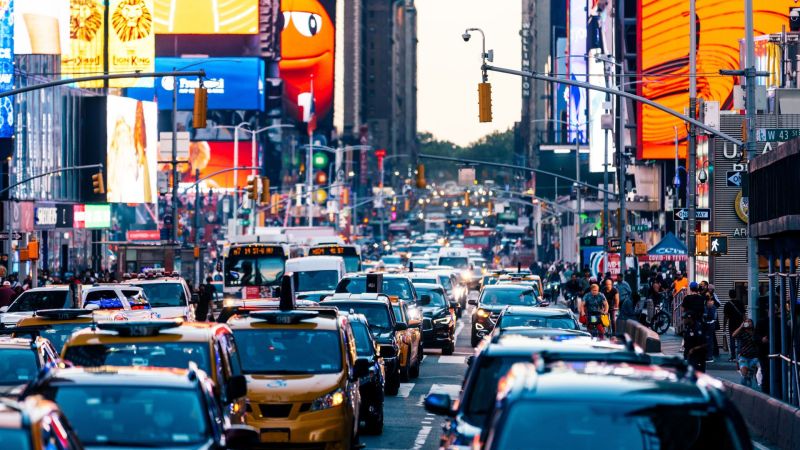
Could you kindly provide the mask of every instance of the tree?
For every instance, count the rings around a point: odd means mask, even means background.
[[[429,132],[418,132],[418,137],[420,153],[442,156],[507,163],[514,161],[514,137],[513,128],[505,131],[496,131],[481,138],[465,147],[459,146],[451,142],[438,140]],[[458,179],[458,165],[449,162],[428,160],[424,162],[426,166],[426,176],[433,181],[441,181]],[[478,171],[480,178],[497,178],[498,173],[496,169]]]

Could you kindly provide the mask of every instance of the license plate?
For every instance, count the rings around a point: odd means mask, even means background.
[[[289,442],[289,433],[285,431],[264,431],[262,430],[260,434],[260,440],[263,442],[272,442],[285,443]]]

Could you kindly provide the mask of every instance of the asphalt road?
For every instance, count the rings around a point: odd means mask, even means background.
[[[362,436],[361,441],[367,449],[394,450],[404,450],[437,449],[443,418],[425,412],[423,405],[424,396],[432,392],[448,392],[453,399],[458,396],[463,378],[467,368],[465,358],[474,353],[470,343],[470,315],[465,311],[457,327],[456,348],[453,356],[442,356],[439,349],[426,349],[419,377],[401,385],[399,394],[394,397],[387,397],[384,408],[385,420],[383,433],[379,436]]]

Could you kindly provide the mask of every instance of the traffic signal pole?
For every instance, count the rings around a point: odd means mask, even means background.
[[[687,174],[688,197],[687,202],[689,216],[687,220],[687,251],[688,255],[687,268],[688,279],[695,281],[696,227],[697,189],[696,166],[697,147],[696,142],[696,130],[694,125],[689,125],[688,143]],[[689,79],[690,83],[689,116],[695,119],[697,112],[696,62],[697,34],[696,0],[690,0],[690,52],[689,65],[690,75]]]

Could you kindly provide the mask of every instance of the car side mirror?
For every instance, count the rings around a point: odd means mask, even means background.
[[[225,431],[226,449],[246,449],[253,448],[260,443],[260,436],[258,431],[253,427],[245,425],[230,425]]]
[[[474,299],[470,299],[469,301],[468,299],[468,304],[471,305],[476,306],[478,305],[478,301]]]
[[[368,375],[371,364],[370,360],[366,358],[358,358],[355,362],[353,368],[353,378],[360,378],[364,377]]]
[[[431,296],[427,294],[423,294],[420,298],[420,304],[423,306],[429,305],[430,304],[432,300]]]
[[[247,386],[246,379],[244,375],[237,375],[230,378],[227,383],[226,388],[226,396],[229,401],[238,398],[245,397],[247,393]]]
[[[394,329],[396,330],[394,331],[404,331],[408,329],[409,328],[407,323],[403,322],[397,322]]]
[[[7,306],[2,306],[4,307],[0,307],[0,313],[4,313],[8,311],[9,307]]]
[[[439,393],[431,393],[425,397],[424,404],[425,410],[431,413],[439,415],[449,416],[451,417],[455,415],[455,412],[452,407],[452,402],[449,394]]]
[[[190,304],[194,305],[198,305],[200,301],[200,297],[198,293],[193,293],[191,296],[190,300]]]

